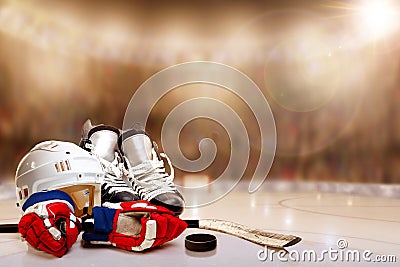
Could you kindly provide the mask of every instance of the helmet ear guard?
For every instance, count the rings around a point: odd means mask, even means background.
[[[75,214],[78,218],[88,214],[92,216],[92,208],[95,206],[101,206],[101,190],[99,184],[88,184],[86,185],[75,185],[63,187],[57,189],[66,193],[73,199],[75,206]]]

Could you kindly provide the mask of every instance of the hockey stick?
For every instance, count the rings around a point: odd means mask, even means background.
[[[252,228],[239,224],[227,221],[214,219],[202,219],[200,220],[184,220],[188,224],[188,228],[194,228],[217,231],[238,237],[257,244],[270,247],[281,248],[288,247],[296,244],[301,241],[301,238],[296,236],[269,232],[262,230]],[[0,224],[0,233],[18,233],[18,224]]]

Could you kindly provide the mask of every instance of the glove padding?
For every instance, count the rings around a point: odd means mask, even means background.
[[[133,202],[124,202],[117,204],[111,204],[110,208],[106,207],[93,207],[93,219],[84,222],[84,226],[94,227],[84,232],[82,238],[92,244],[100,241],[110,243],[114,246],[125,250],[140,251],[161,245],[179,236],[187,227],[187,223],[175,216],[173,212],[163,207],[154,205],[146,201],[137,201]]]
[[[54,190],[58,192],[53,191],[36,193],[32,195],[34,201],[25,202],[33,205],[23,207],[24,213],[18,225],[18,231],[27,242],[33,247],[61,258],[76,241],[81,229],[80,219],[73,214],[73,202],[71,203],[68,195],[62,191]],[[58,199],[51,199],[56,194]],[[36,202],[39,198],[40,199],[45,201]],[[42,193],[51,193],[46,195]]]

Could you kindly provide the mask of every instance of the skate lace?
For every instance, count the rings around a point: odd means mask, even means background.
[[[109,174],[115,177],[114,179],[121,179],[122,181],[123,168],[123,164],[118,153],[116,151],[115,154],[114,161],[110,162],[95,154],[94,154],[97,158],[103,170],[106,174]]]
[[[110,162],[104,159],[97,155],[96,155],[105,173],[105,176],[102,182],[105,190],[105,195],[113,192],[130,192],[133,190],[125,182],[122,177],[124,173],[124,169],[122,161],[120,156],[116,151],[114,161]]]
[[[102,168],[105,173],[110,174],[116,177],[117,178],[122,178],[123,170],[123,164],[120,156],[116,151],[115,153],[114,160],[111,162],[107,161],[97,154],[93,152],[93,148],[94,148],[93,144],[88,143],[84,145],[86,146],[85,147],[91,151],[90,153],[95,156],[100,163],[100,164]]]
[[[166,160],[170,168],[170,175],[166,172],[163,160],[158,158],[158,156],[154,149],[152,151],[153,159],[145,161],[141,163],[136,166],[131,167],[128,159],[126,161],[128,165],[129,175],[129,179],[135,188],[135,183],[136,184],[142,187],[147,199],[150,199],[155,196],[161,193],[172,192],[176,190],[175,186],[173,182],[174,176],[174,170],[170,160],[166,154],[162,153],[158,155]]]

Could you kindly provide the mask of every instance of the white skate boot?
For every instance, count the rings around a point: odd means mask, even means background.
[[[93,126],[90,120],[87,120],[82,127],[82,138],[80,144],[80,146],[98,157],[105,173],[105,177],[101,187],[101,200],[102,204],[107,202],[114,203],[139,200],[138,196],[126,182],[122,179],[123,175],[122,168],[122,158],[118,152],[116,146],[118,139],[120,133],[118,129],[111,126],[101,125]]]
[[[139,195],[140,199],[148,201],[156,205],[165,207],[174,212],[176,216],[180,215],[183,211],[184,207],[184,200],[182,196],[177,190],[173,182],[174,176],[174,171],[169,159],[164,153],[158,153],[158,149],[156,144],[151,142],[150,138],[146,134],[143,129],[132,129],[123,133],[119,138],[118,143],[120,150],[123,154],[128,172],[128,179],[131,184],[134,191]],[[169,173],[167,173],[164,164],[164,159],[169,164]]]

